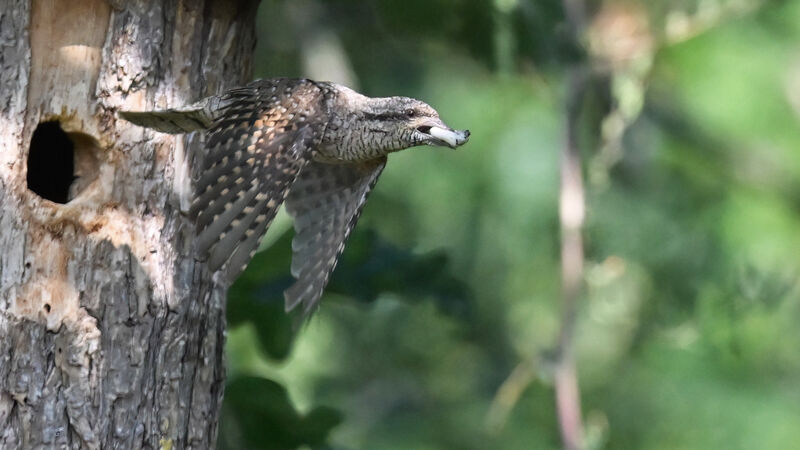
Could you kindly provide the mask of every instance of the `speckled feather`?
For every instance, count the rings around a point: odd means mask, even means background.
[[[311,159],[324,131],[325,120],[304,120],[303,118],[320,118],[319,110],[323,93],[314,83],[289,80],[268,80],[230,91],[222,98],[227,107],[209,131],[202,174],[196,184],[196,195],[190,213],[197,225],[196,249],[199,257],[208,259],[209,269],[216,271],[224,266],[228,279],[232,281],[247,265],[302,167]]]
[[[386,164],[386,157],[361,163],[347,164],[331,164],[320,162],[312,162],[305,166],[290,191],[286,205],[287,211],[294,219],[295,236],[292,242],[293,255],[291,273],[297,280],[285,293],[287,311],[302,303],[305,312],[309,313],[315,308],[348,238],[358,219],[369,194]]]
[[[199,260],[205,260],[212,271],[223,270],[228,281],[232,281],[246,266],[285,198],[288,212],[294,218],[296,234],[293,241],[292,273],[297,280],[285,293],[287,311],[301,304],[306,315],[314,310],[368,196],[386,163],[386,155],[397,150],[424,144],[457,147],[467,141],[470,132],[450,129],[439,118],[435,110],[421,101],[404,97],[368,98],[346,87],[331,83],[292,79],[261,80],[181,108],[146,112],[120,112],[121,117],[136,124],[168,133],[207,130],[206,152],[190,212],[197,228],[196,249]]]

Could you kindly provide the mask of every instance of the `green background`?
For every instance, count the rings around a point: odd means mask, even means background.
[[[282,291],[289,283],[291,224],[284,215],[272,226],[264,247],[229,294],[228,381],[220,431],[220,448],[443,449],[553,449],[561,446],[555,412],[551,357],[560,323],[559,157],[564,145],[566,72],[570,65],[587,60],[593,69],[580,123],[587,202],[584,285],[576,333],[577,356],[587,448],[621,449],[800,449],[800,295],[797,278],[800,261],[800,1],[710,0],[588,2],[588,24],[579,46],[571,42],[560,2],[514,0],[264,1],[259,11],[255,77],[298,76],[343,80],[369,96],[405,95],[432,104],[451,127],[472,130],[470,142],[456,151],[423,146],[392,155],[326,291],[320,310],[296,331],[283,311]],[[498,389],[518,366],[531,370],[517,401],[496,406]]]

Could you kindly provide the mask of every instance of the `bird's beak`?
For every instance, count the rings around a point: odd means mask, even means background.
[[[469,130],[453,130],[442,123],[440,124],[432,124],[420,126],[416,129],[420,132],[427,136],[427,144],[432,145],[448,146],[453,149],[464,144],[468,141],[470,134]]]

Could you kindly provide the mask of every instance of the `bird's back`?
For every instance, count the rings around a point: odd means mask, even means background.
[[[196,184],[194,201],[190,213],[197,223],[197,254],[203,259],[207,258],[210,270],[216,270],[225,266],[228,279],[233,280],[249,261],[258,246],[260,240],[302,168],[312,159],[322,137],[328,119],[324,103],[325,91],[313,81],[293,79],[271,79],[256,81],[245,86],[228,91],[219,97],[220,108],[208,133],[201,175]]]

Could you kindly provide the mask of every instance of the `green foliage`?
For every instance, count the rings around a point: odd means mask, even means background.
[[[340,414],[330,408],[319,407],[302,416],[296,412],[291,404],[284,388],[279,384],[266,379],[255,377],[236,377],[227,384],[223,420],[221,426],[220,447],[233,449],[250,448],[279,449],[295,448],[301,445],[318,446],[323,444],[330,429],[338,424],[341,420]],[[229,421],[234,423],[229,426]]]
[[[559,328],[560,273],[558,224],[559,154],[563,145],[564,68],[582,56],[566,38],[561,2],[432,0],[374,2],[334,0],[326,2],[265,1],[261,11],[257,76],[303,76],[303,54],[316,28],[336,35],[362,92],[371,95],[409,95],[433,104],[447,123],[472,130],[471,143],[457,150],[418,148],[393,155],[333,276],[321,307],[307,324],[297,327],[283,312],[282,290],[289,285],[290,234],[273,225],[274,242],[256,257],[229,295],[229,380],[223,413],[221,445],[226,448],[457,449],[560,449],[548,355]],[[661,0],[652,2],[622,1],[623,11],[642,12],[649,20],[653,51],[636,64],[620,63],[592,79],[583,130],[587,202],[585,286],[576,335],[585,424],[592,448],[626,449],[791,448],[800,440],[800,326],[800,258],[800,57],[800,4],[792,2]],[[490,426],[487,414],[501,384],[521,361],[533,361],[535,376],[500,426]],[[620,110],[624,126],[615,148],[606,118]],[[594,14],[610,2],[590,2]]]

